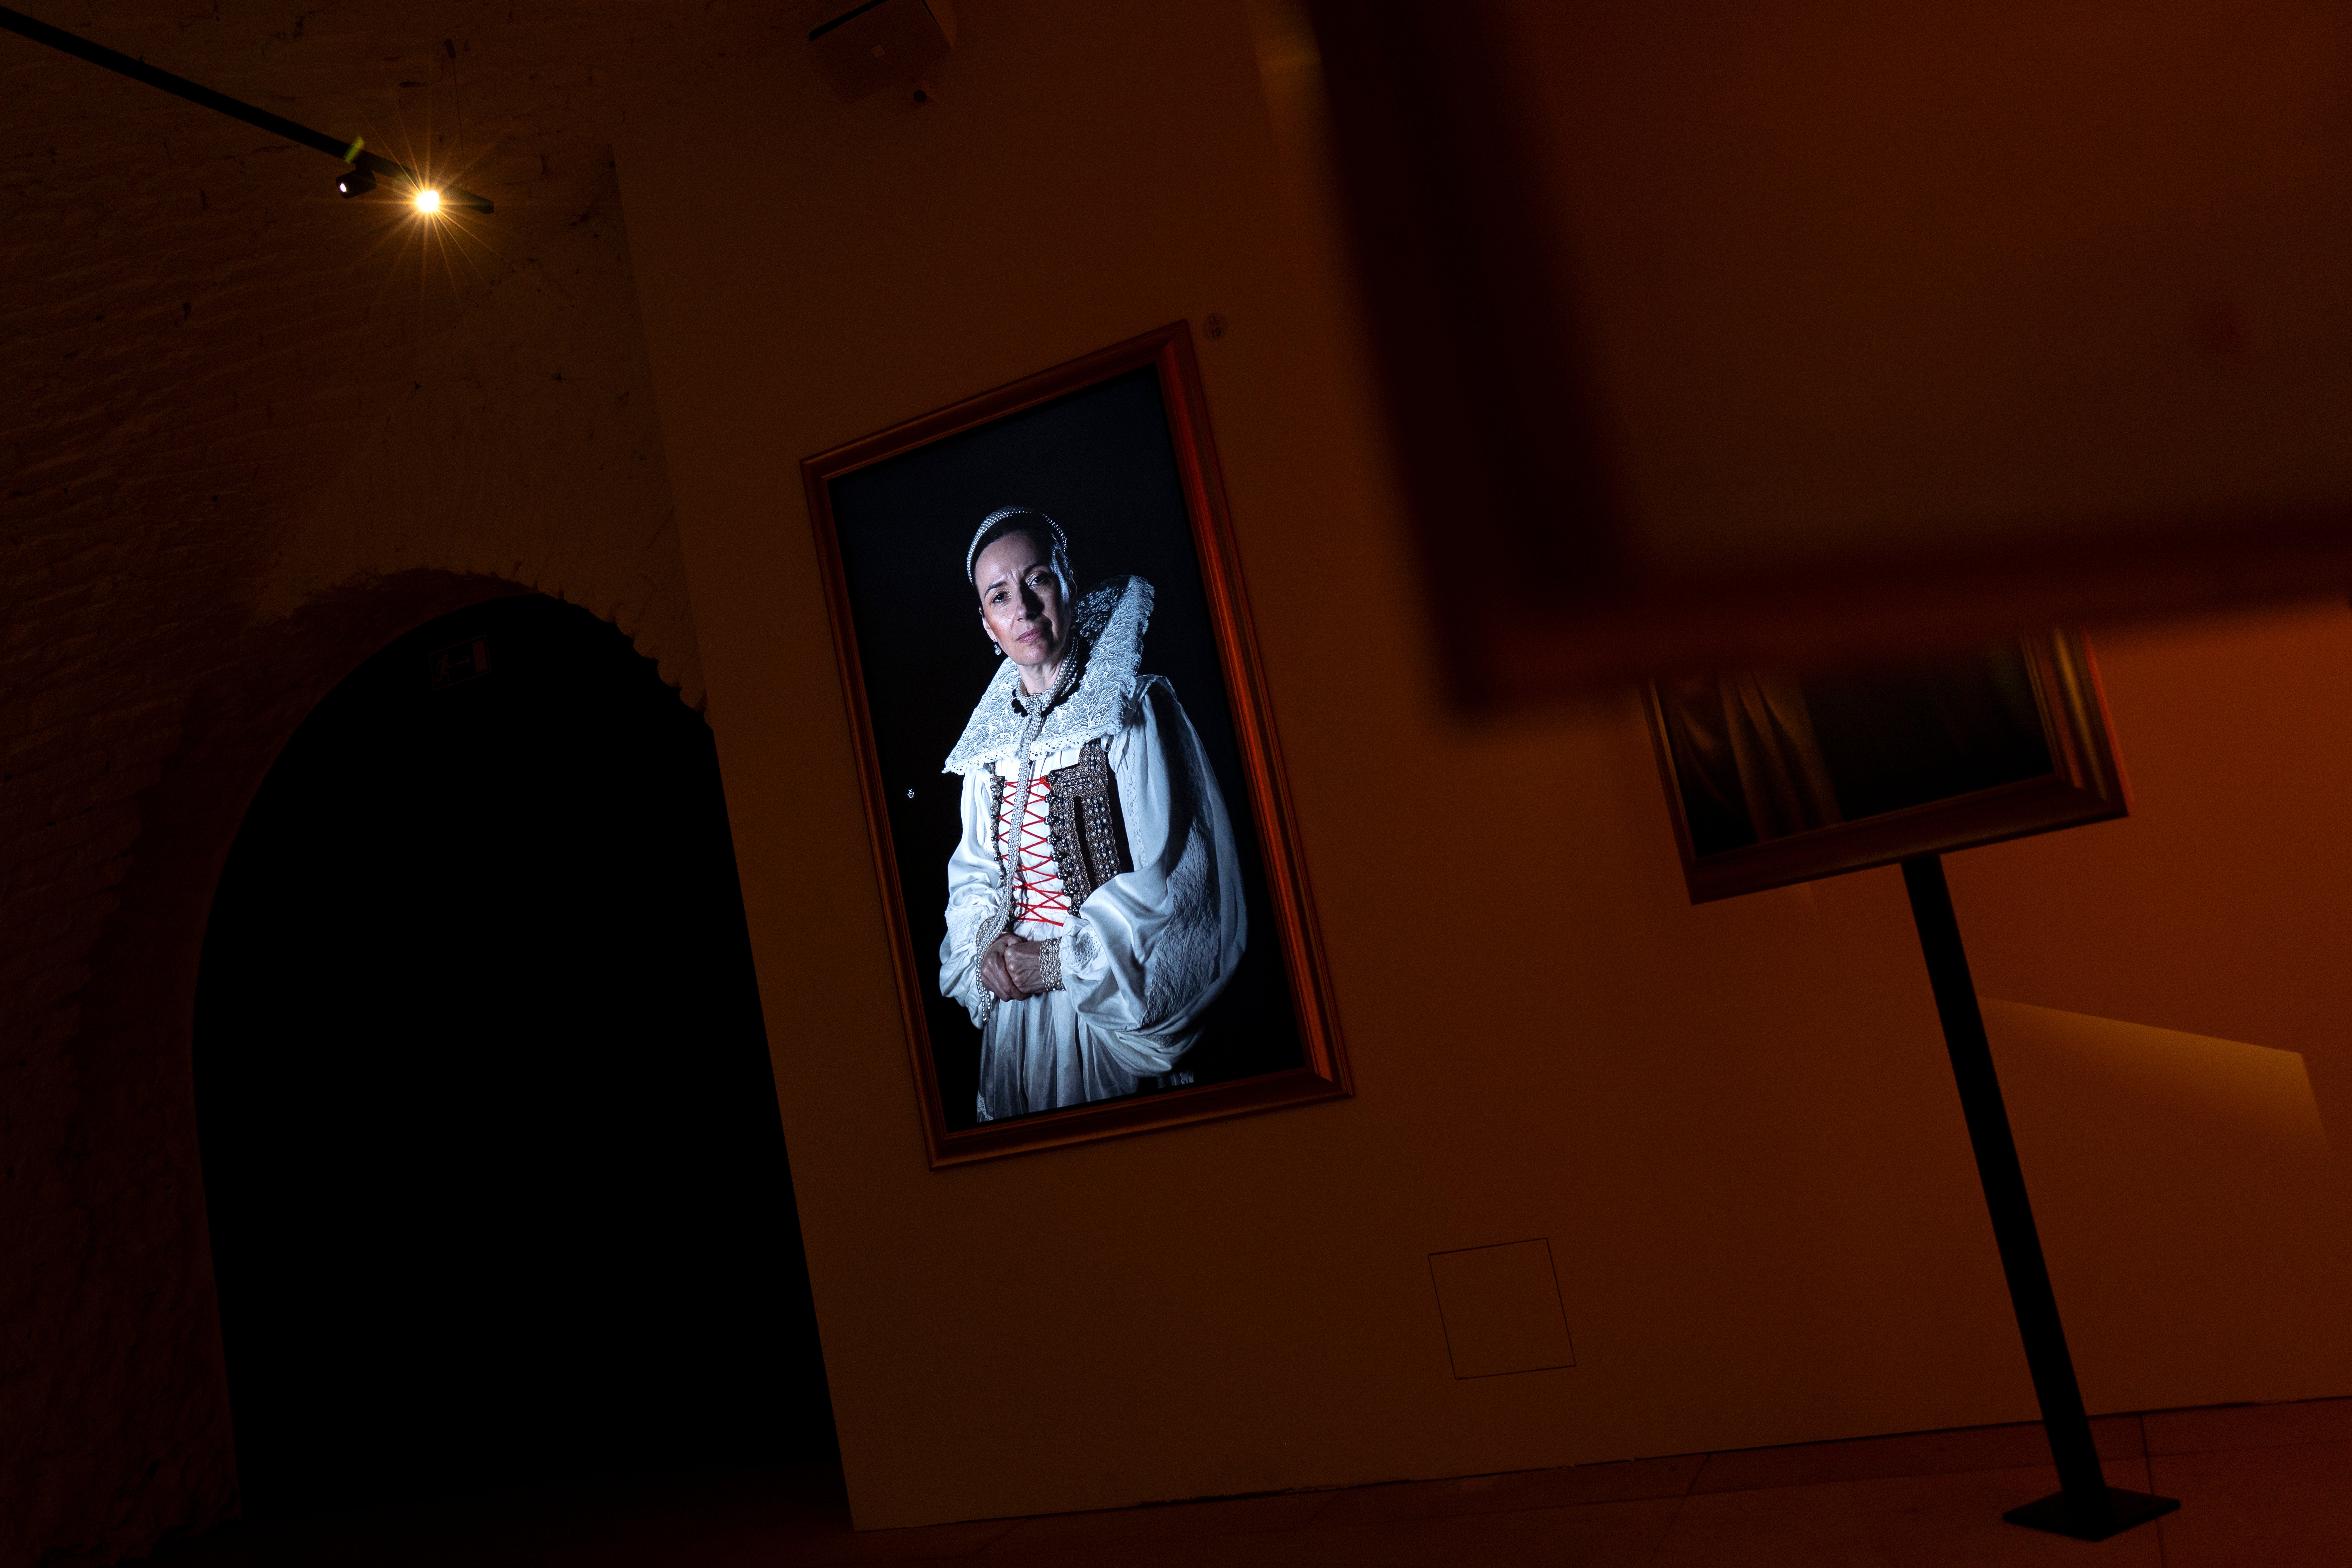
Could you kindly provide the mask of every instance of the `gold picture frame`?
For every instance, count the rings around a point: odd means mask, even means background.
[[[1352,1088],[1201,388],[1190,323],[1180,321],[810,458],[801,464],[843,686],[849,710],[929,1159],[937,1167],[1352,1094]],[[1296,1052],[1278,1065],[1270,1049],[1249,1059],[1264,1069],[971,1124],[957,1052],[977,1051],[979,1037],[958,1004],[941,1005],[937,909],[945,858],[938,852],[940,760],[985,681],[976,603],[956,572],[973,518],[1014,492],[1024,505],[1048,510],[1039,494],[1092,493],[1091,516],[1066,515],[1076,557],[1159,560],[1163,572],[1150,636],[1191,663],[1174,680],[1193,722],[1233,775],[1220,785],[1242,845],[1256,978],[1219,998],[1245,1031],[1275,1029],[1276,1009],[1295,1026]],[[1145,507],[1119,487],[1118,462],[1067,426],[1028,458],[991,458],[985,444],[1034,421],[1083,415],[1087,402],[1117,394],[1129,401],[1115,445],[1157,472],[1158,501]],[[961,598],[924,609],[921,626],[950,626],[940,651],[911,663],[890,627],[913,626],[898,600],[946,585]],[[950,478],[877,501],[874,476],[888,468],[913,474],[933,459]],[[954,688],[953,725],[907,717],[910,701],[939,708],[937,697],[912,689],[938,679]],[[1083,483],[1062,483],[1071,470],[1106,468]],[[918,491],[948,506],[910,504]]]

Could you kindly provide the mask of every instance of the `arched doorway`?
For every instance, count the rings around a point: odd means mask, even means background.
[[[833,1441],[809,1293],[711,735],[616,629],[577,607],[530,595],[478,605],[405,636],[356,670],[303,723],[260,788],[230,854],[207,928],[194,1026],[199,1124],[246,1510],[263,1514],[616,1468],[822,1453]]]

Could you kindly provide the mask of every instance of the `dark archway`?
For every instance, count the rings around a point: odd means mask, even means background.
[[[195,1020],[196,1101],[242,1486],[248,1516],[652,1464],[818,1456],[834,1441],[809,1293],[711,735],[616,629],[578,608],[530,595],[484,603],[417,629],[363,664],[307,718],[261,786],[231,851],[206,930]]]

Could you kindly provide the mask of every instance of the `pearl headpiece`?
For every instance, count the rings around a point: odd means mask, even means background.
[[[1017,517],[1033,518],[1044,523],[1050,535],[1053,563],[1064,581],[1066,593],[1070,580],[1066,538],[1057,523],[1046,514],[1030,508],[1015,506],[998,509],[987,516],[976,530],[967,552],[966,580],[972,580],[979,549],[991,530],[1007,519]]]

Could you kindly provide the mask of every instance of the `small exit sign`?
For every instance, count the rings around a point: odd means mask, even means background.
[[[477,637],[434,651],[429,657],[431,685],[436,691],[488,673],[490,666],[486,637]]]

